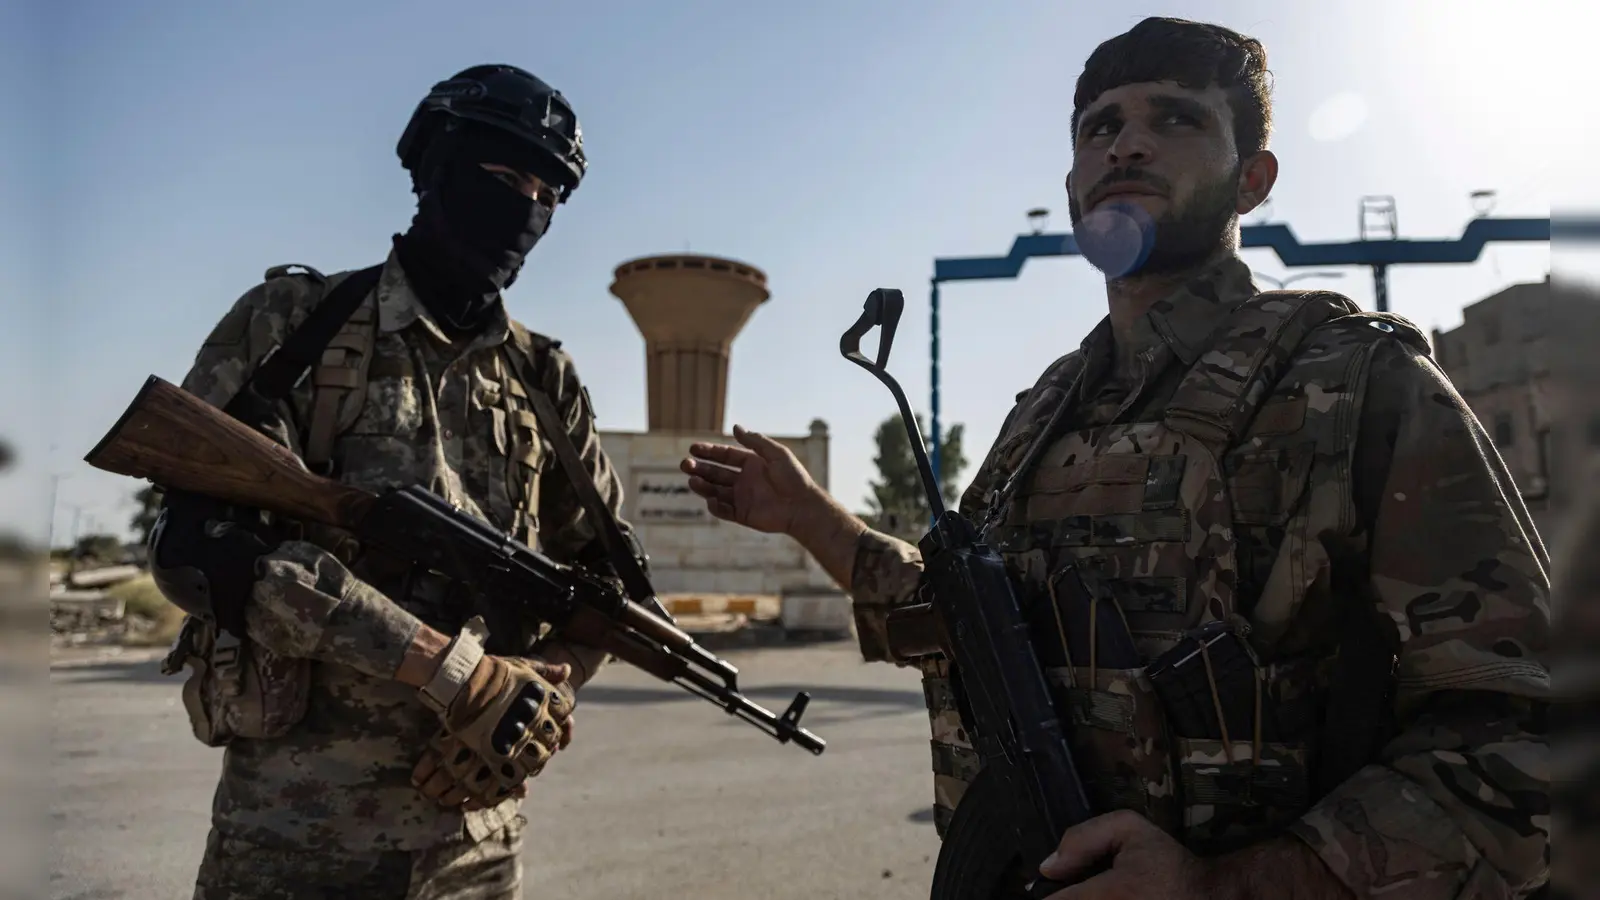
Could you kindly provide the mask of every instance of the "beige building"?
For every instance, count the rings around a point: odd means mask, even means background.
[[[797,542],[785,536],[764,534],[710,516],[703,500],[689,490],[679,466],[694,441],[737,442],[723,430],[732,341],[770,293],[764,272],[745,263],[702,255],[676,254],[632,260],[616,268],[610,291],[623,302],[645,340],[648,423],[646,432],[602,430],[601,441],[625,484],[624,515],[635,526],[650,561],[653,582],[671,612],[738,612],[783,617],[788,627],[825,630],[849,629],[849,601]],[[820,487],[828,488],[829,435],[825,422],[813,419],[804,435],[769,435],[793,451]]]
[[[1463,324],[1447,332],[1433,332],[1434,356],[1474,412],[1506,464],[1548,548],[1559,547],[1566,518],[1600,454],[1600,403],[1592,389],[1600,383],[1600,350],[1593,341],[1600,332],[1600,297],[1592,290],[1552,284],[1548,276],[1543,281],[1512,285],[1463,309]]]

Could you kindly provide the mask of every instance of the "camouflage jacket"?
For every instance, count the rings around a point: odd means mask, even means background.
[[[431,804],[412,787],[409,774],[440,721],[418,699],[416,690],[392,679],[420,622],[454,635],[472,612],[458,595],[424,577],[410,581],[380,559],[350,554],[340,535],[310,527],[268,555],[245,614],[249,639],[286,659],[311,660],[304,717],[279,738],[229,743],[214,801],[214,824],[225,835],[275,846],[357,851],[422,849],[467,834],[478,840],[516,816],[517,800],[467,815]],[[343,394],[342,429],[331,444],[336,479],[372,492],[418,483],[561,561],[593,560],[599,542],[551,449],[538,435],[511,347],[511,324],[502,307],[494,326],[463,344],[452,343],[426,312],[391,252],[373,291],[351,319],[373,329],[372,359],[363,361],[365,390]],[[290,274],[281,266],[237,300],[206,339],[181,386],[213,405],[225,405],[268,351],[277,346],[332,286],[348,275]],[[592,409],[569,356],[550,339],[530,335],[543,354],[543,382],[602,498],[619,517],[623,494],[618,477],[601,446]],[[303,453],[313,400],[312,377],[305,378],[264,430],[295,453]],[[532,623],[513,640],[521,651],[540,636]]]
[[[1139,435],[1160,422],[1189,373],[1231,368],[1235,361],[1207,351],[1220,325],[1256,291],[1244,262],[1232,257],[1152,307],[1128,347],[1114,348],[1108,319],[1021,395],[959,506],[1006,558],[1030,603],[1065,558],[1104,565],[1146,660],[1173,631],[1138,630],[1139,622],[1179,626],[1186,590],[1248,623],[1249,643],[1265,668],[1272,701],[1313,711],[1301,721],[1318,721],[1338,648],[1338,609],[1363,598],[1398,632],[1398,662],[1389,739],[1375,759],[1319,797],[1285,791],[1281,804],[1244,802],[1260,836],[1288,832],[1307,842],[1356,895],[1437,898],[1522,896],[1545,882],[1549,859],[1549,761],[1543,727],[1550,620],[1548,558],[1510,476],[1479,423],[1430,357],[1422,334],[1398,316],[1352,315],[1315,327],[1264,396],[1241,438],[1218,456],[1220,495],[1184,473],[1182,458],[1212,455]],[[1171,769],[1129,792],[1128,745],[1121,737],[1116,771],[1094,771],[1095,747],[1083,747],[1086,785],[1099,808],[1136,807],[1185,839],[1222,819],[1211,803],[1231,803],[1227,778],[1202,783],[1225,766],[1226,742],[1140,743],[1131,755],[1189,756],[1175,788]],[[915,546],[870,530],[859,541],[850,586],[864,658],[902,662],[888,646],[883,614],[911,600],[922,562]],[[1075,723],[1144,716],[1132,679],[1088,669],[1090,703],[1078,703],[1083,661],[1052,660],[1054,628],[1035,625],[1034,635],[1059,701]],[[946,663],[919,658],[933,726],[936,806],[953,808],[977,763],[950,698]],[[1075,395],[1076,401],[1008,510],[987,507],[1052,409]],[[1259,732],[1232,751],[1274,765],[1317,752],[1288,742],[1262,755]],[[1226,494],[1220,526],[1185,518]],[[1161,541],[1189,558],[1190,569],[1171,578]],[[1177,813],[1161,809],[1173,795],[1198,788],[1202,798]],[[1135,361],[1120,378],[1111,372],[1114,351]]]

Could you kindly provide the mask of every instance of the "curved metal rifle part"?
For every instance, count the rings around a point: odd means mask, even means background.
[[[873,291],[866,299],[862,316],[840,338],[842,356],[865,369],[889,388],[897,403],[933,514],[936,519],[945,512],[945,506],[925,448],[924,440],[901,386],[887,371],[886,367],[896,328],[904,307],[903,293],[896,289],[879,288]],[[860,352],[860,339],[878,324],[882,326],[876,364]]]

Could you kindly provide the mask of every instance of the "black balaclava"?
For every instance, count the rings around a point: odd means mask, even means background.
[[[548,166],[527,146],[496,130],[469,125],[440,134],[429,146],[414,178],[420,199],[410,230],[393,238],[398,258],[415,292],[434,319],[452,339],[478,332],[488,323],[500,301],[500,292],[513,283],[525,259],[548,227],[552,209],[523,195],[480,164],[493,163],[541,175]]]

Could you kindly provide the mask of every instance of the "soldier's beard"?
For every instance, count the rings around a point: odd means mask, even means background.
[[[1109,279],[1141,275],[1169,275],[1185,272],[1206,264],[1231,241],[1237,220],[1235,191],[1237,172],[1200,186],[1185,204],[1157,218],[1138,205],[1119,201],[1103,204],[1084,215],[1075,196],[1069,193],[1069,215],[1080,253]]]

